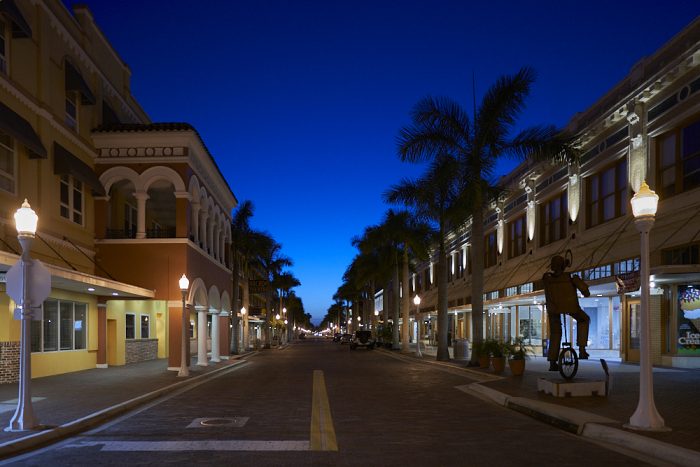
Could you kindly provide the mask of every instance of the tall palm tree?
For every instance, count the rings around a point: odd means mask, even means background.
[[[273,282],[274,287],[278,292],[280,314],[284,310],[286,302],[291,290],[292,289],[301,285],[301,283],[290,271],[284,271],[275,275]],[[288,324],[292,322],[291,313],[288,320]]]
[[[241,279],[243,280],[243,287],[248,288],[247,275],[247,262],[250,255],[253,244],[251,240],[251,232],[250,219],[253,215],[254,208],[251,200],[245,200],[238,207],[231,221],[232,258],[233,278],[232,303],[232,313],[234,324],[231,328],[231,342],[230,349],[233,354],[239,353],[238,344],[238,325],[236,317],[240,309],[239,305],[240,295],[239,291]]]
[[[483,209],[486,201],[485,190],[494,177],[497,162],[503,155],[522,159],[531,156],[546,158],[564,154],[566,159],[570,146],[560,144],[568,140],[552,126],[536,126],[524,129],[513,136],[517,118],[521,114],[535,78],[535,72],[526,66],[513,75],[502,76],[489,88],[471,118],[457,103],[447,98],[425,98],[419,101],[412,112],[412,123],[401,130],[398,139],[398,154],[401,159],[407,161],[433,160],[448,155],[461,163],[465,187],[469,190],[472,206],[472,291],[471,295],[473,340],[476,344],[483,340],[483,293],[484,253]],[[473,360],[477,357],[472,353]]]
[[[399,298],[400,268],[408,242],[407,238],[411,238],[414,227],[411,220],[411,215],[405,211],[397,212],[391,209],[386,214],[381,224],[366,228],[363,237],[354,242],[361,252],[367,254],[372,252],[378,256],[378,260],[391,267],[383,272],[385,281],[384,322],[387,323],[390,310],[394,325],[392,329],[392,347],[396,349],[400,348],[399,341]],[[404,299],[409,296],[407,289],[404,293]],[[407,278],[404,282],[404,287],[408,286]],[[408,304],[404,308],[408,309]]]
[[[281,245],[272,238],[269,234],[257,231],[253,240],[256,244],[256,249],[257,255],[255,259],[256,264],[265,278],[271,286],[265,295],[266,307],[266,319],[265,332],[266,340],[264,347],[269,349],[271,343],[270,328],[274,315],[272,311],[273,295],[276,291],[272,287],[274,283],[275,277],[279,275],[285,267],[291,267],[293,261],[281,253]]]
[[[448,232],[466,219],[466,204],[463,199],[464,191],[461,186],[458,174],[458,161],[449,156],[439,157],[433,161],[424,177],[416,181],[405,179],[385,193],[385,200],[392,203],[401,203],[408,207],[412,208],[417,218],[425,222],[429,222],[434,226],[433,237],[438,243],[438,264],[437,273],[438,295],[438,343],[437,360],[444,361],[449,360],[449,356],[447,300],[447,268],[445,239]]]

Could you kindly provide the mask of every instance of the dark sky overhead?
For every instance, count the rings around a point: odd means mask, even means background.
[[[395,142],[398,130],[409,122],[410,109],[422,96],[450,96],[469,110],[473,107],[472,78],[478,98],[499,75],[515,73],[521,66],[532,66],[539,75],[520,121],[523,127],[538,124],[565,126],[574,113],[585,110],[625,76],[643,56],[650,55],[700,14],[698,0],[641,1],[494,1],[488,2],[425,0],[364,1],[168,0],[79,0],[89,6],[99,26],[132,71],[132,92],[153,121],[187,121],[198,129],[239,201],[251,199],[255,206],[254,227],[269,231],[295,263],[292,269],[303,285],[296,290],[316,322],[321,320],[355,252],[350,240],[368,225],[379,223],[387,208],[380,195],[400,178],[420,176],[423,167],[398,161]],[[514,164],[505,160],[500,171],[505,174]]]

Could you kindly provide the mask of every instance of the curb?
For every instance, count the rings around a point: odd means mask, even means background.
[[[91,427],[153,400],[165,394],[190,385],[195,382],[232,369],[243,363],[242,357],[249,357],[257,352],[251,352],[240,356],[227,365],[217,369],[158,389],[88,415],[79,419],[71,421],[53,428],[35,433],[0,444],[0,459],[2,459],[25,452],[37,447],[49,444],[63,438],[82,432]]]
[[[583,437],[619,446],[648,456],[658,460],[684,466],[691,465],[700,465],[700,452],[663,442],[604,424],[619,424],[617,421],[583,411],[531,399],[519,397],[513,397],[477,383],[455,387],[459,390],[504,407],[527,415],[561,429]]]

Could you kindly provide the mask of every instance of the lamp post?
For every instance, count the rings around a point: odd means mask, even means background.
[[[242,338],[243,348],[244,352],[248,350],[248,336],[249,332],[248,327],[247,311],[245,307],[241,307],[240,312],[241,315],[243,319],[243,334]]]
[[[423,357],[420,349],[420,328],[421,324],[420,321],[419,306],[421,302],[421,298],[417,294],[413,300],[413,301],[416,306],[416,326],[417,324],[416,331],[416,357]]]
[[[283,307],[282,310],[283,313],[282,318],[283,316],[285,326],[283,334],[285,343],[289,342],[289,335],[287,327],[288,320],[287,319],[287,311],[286,307]]]
[[[34,428],[39,424],[34,415],[31,397],[31,357],[30,346],[32,313],[30,299],[29,268],[32,262],[29,256],[31,244],[35,236],[38,220],[38,216],[31,208],[26,198],[14,215],[18,238],[22,251],[19,264],[21,268],[21,324],[20,347],[20,367],[18,397],[18,405],[6,431],[22,431]]]
[[[649,306],[649,234],[654,222],[659,197],[644,181],[635,195],[631,198],[631,203],[636,227],[640,234],[641,240],[640,272],[641,294],[640,352],[640,384],[639,399],[637,408],[626,426],[633,429],[651,431],[659,431],[664,430],[664,421],[656,409],[653,394],[653,376],[651,360],[651,340]]]
[[[189,286],[189,280],[184,273],[179,280],[179,287],[181,292],[182,300],[181,335],[181,362],[180,369],[178,373],[178,377],[185,377],[189,376],[189,367],[187,347],[188,347],[188,318],[186,310],[186,297]]]

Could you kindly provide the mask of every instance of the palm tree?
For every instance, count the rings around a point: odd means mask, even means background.
[[[256,264],[269,284],[273,285],[275,279],[282,271],[286,267],[292,267],[292,261],[281,253],[281,245],[274,240],[269,234],[261,232],[256,232],[253,240],[256,245],[255,250],[257,254],[255,260]],[[265,295],[266,307],[266,320],[265,331],[266,341],[264,347],[269,349],[271,344],[270,327],[273,319],[272,306],[274,289],[270,288]]]
[[[438,264],[437,273],[438,295],[438,343],[437,360],[444,361],[449,360],[448,324],[447,305],[447,268],[445,238],[447,233],[466,219],[466,212],[462,189],[458,175],[458,161],[448,156],[438,158],[432,162],[425,176],[418,181],[404,180],[385,193],[385,200],[392,203],[400,203],[413,209],[415,215],[419,220],[430,223],[435,227],[432,233],[438,244]]]
[[[239,304],[240,296],[239,290],[241,279],[243,279],[243,287],[247,288],[248,284],[247,279],[247,263],[250,256],[252,246],[251,237],[252,232],[249,221],[253,214],[253,205],[250,200],[246,200],[239,205],[232,219],[231,226],[233,282],[232,299],[232,313],[234,324],[231,328],[231,342],[230,349],[233,354],[239,353],[238,344],[238,325],[236,316],[240,308]]]
[[[386,214],[381,225],[367,227],[362,238],[354,240],[355,245],[359,248],[361,253],[368,254],[375,254],[378,261],[391,268],[382,270],[382,277],[385,281],[384,323],[387,323],[390,309],[394,325],[392,329],[392,348],[399,349],[399,270],[402,261],[404,247],[407,243],[406,239],[411,236],[412,227],[409,213],[405,211],[397,212],[390,209]],[[404,291],[404,297],[408,297],[408,292]],[[407,279],[404,286],[408,286]]]
[[[286,308],[282,302],[286,303],[291,290],[292,289],[301,285],[301,282],[289,271],[277,273],[273,279],[273,286],[278,291],[279,305],[279,309],[281,313]],[[289,318],[288,323],[292,322],[290,313]]]
[[[503,156],[510,156],[522,159],[528,157],[569,159],[571,146],[565,143],[569,140],[552,126],[537,126],[524,129],[514,136],[511,136],[536,75],[532,69],[525,67],[513,75],[502,76],[487,91],[471,119],[458,103],[446,98],[425,98],[418,102],[412,113],[412,124],[401,130],[398,139],[398,156],[405,161],[417,161],[432,160],[448,155],[461,163],[464,185],[469,192],[472,210],[472,291],[471,296],[473,335],[474,344],[483,341],[483,275],[484,271],[483,218],[483,208],[487,200],[484,194],[494,176],[497,162]],[[472,354],[473,362],[476,357]]]

